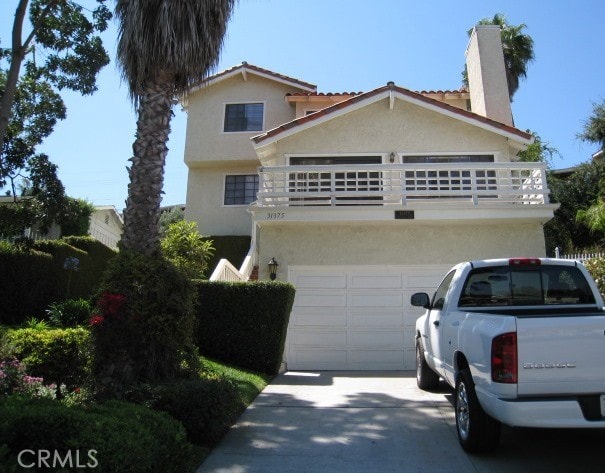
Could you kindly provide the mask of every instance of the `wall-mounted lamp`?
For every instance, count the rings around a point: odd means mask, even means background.
[[[394,163],[396,155],[396,153],[395,152],[391,152],[389,156],[389,159],[390,163]]]
[[[276,277],[277,268],[279,265],[275,259],[276,258],[272,257],[268,264],[270,279],[275,281]]]

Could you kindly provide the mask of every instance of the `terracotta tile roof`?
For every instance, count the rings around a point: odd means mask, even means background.
[[[201,81],[198,85],[219,81],[232,75],[237,72],[246,70],[247,71],[274,78],[278,80],[288,82],[306,89],[316,90],[317,86],[313,84],[294,78],[265,69],[248,63],[244,61],[239,65],[232,67],[208,77]]]
[[[478,122],[519,137],[524,140],[528,140],[532,139],[532,135],[513,127],[471,112],[455,107],[413,91],[397,86],[391,82],[384,86],[355,96],[309,115],[292,120],[262,134],[256,136],[252,138],[255,144],[259,144],[284,132],[330,115],[388,91],[391,90],[401,95],[423,103],[429,106],[441,109],[445,112]]]
[[[433,95],[454,94],[464,94],[469,93],[469,90],[464,87],[459,88],[461,89],[455,90],[429,90],[415,91],[418,93],[424,95]]]
[[[289,93],[285,96],[293,96],[291,97],[302,96],[310,97],[314,96],[318,97],[347,96],[354,96],[364,94],[360,91],[358,92],[335,92],[337,93],[330,92],[326,93],[322,92],[312,92],[304,93],[300,92],[294,93]]]

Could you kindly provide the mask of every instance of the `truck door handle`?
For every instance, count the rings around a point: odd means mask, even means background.
[[[433,324],[435,327],[439,327],[440,323],[440,321],[439,320],[435,320],[433,323]]]

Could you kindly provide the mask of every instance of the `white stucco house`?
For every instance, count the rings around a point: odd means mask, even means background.
[[[279,264],[276,279],[293,283],[297,290],[284,356],[289,369],[412,369],[414,365],[414,322],[421,312],[408,303],[413,292],[433,290],[446,270],[461,260],[515,256],[545,256],[543,225],[553,216],[543,163],[519,163],[517,154],[533,141],[531,135],[514,127],[506,81],[499,28],[481,25],[473,32],[467,51],[469,90],[414,92],[392,82],[363,93],[319,93],[315,85],[244,63],[208,78],[182,102],[188,114],[185,161],[189,169],[185,218],[196,221],[204,235],[252,235],[252,246],[246,262],[234,275],[245,280],[256,265],[260,279],[269,279],[267,263],[273,257]]]
[[[113,205],[106,206],[95,206],[94,210],[90,218],[89,235],[112,249],[117,249],[120,240],[123,232],[123,217]]]

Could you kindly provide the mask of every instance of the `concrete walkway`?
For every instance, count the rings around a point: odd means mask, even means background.
[[[582,431],[517,429],[504,428],[501,448],[489,455],[469,456],[460,448],[456,435],[451,392],[445,385],[439,392],[427,393],[417,389],[414,372],[289,372],[279,376],[264,390],[200,467],[196,473],[310,473],[319,472],[352,473],[363,472],[466,473],[470,472],[489,473],[529,472],[534,473],[576,473],[602,471],[602,447],[605,443],[605,430]]]

